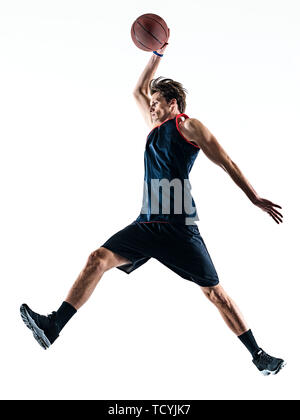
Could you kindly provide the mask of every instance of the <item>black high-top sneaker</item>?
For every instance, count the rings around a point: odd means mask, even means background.
[[[25,324],[33,333],[34,337],[37,341],[45,350],[50,347],[59,335],[59,328],[56,322],[56,312],[52,312],[51,314],[46,316],[38,314],[32,311],[26,304],[22,304],[20,308],[21,317]]]
[[[260,348],[255,355],[252,361],[256,366],[261,373],[266,376],[272,374],[274,375],[278,373],[286,364],[286,362],[282,359],[273,357],[269,355]]]

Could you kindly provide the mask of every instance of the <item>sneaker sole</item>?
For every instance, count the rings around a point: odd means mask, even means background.
[[[286,364],[286,363],[284,360],[278,367],[275,371],[264,370],[260,372],[265,376],[267,376],[271,374],[274,375],[278,373]]]
[[[34,337],[41,347],[46,350],[47,349],[51,346],[51,344],[49,340],[46,336],[43,330],[38,327],[27,311],[25,306],[21,304],[20,311],[22,319],[25,324],[32,332]]]

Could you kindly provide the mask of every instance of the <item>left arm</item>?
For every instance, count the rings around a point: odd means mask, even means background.
[[[180,130],[187,139],[196,143],[203,151],[208,158],[228,173],[233,180],[244,192],[253,204],[254,204],[270,214],[277,223],[282,222],[281,217],[283,216],[275,209],[272,207],[277,207],[281,208],[280,206],[260,197],[235,163],[231,159],[210,131],[198,120],[194,118],[189,118],[180,124]]]

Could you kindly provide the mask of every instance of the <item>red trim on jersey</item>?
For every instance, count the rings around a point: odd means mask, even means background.
[[[189,118],[186,114],[182,113],[176,116],[176,127],[179,133],[185,140],[186,141],[192,145],[193,146],[199,149],[200,149],[200,147],[190,141],[180,132],[179,127],[178,121],[178,117],[185,116],[183,117]]]

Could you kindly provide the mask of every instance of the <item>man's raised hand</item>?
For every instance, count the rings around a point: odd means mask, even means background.
[[[168,42],[170,34],[170,30],[168,27],[168,36],[167,40],[160,49],[159,49],[156,51],[160,54],[164,54],[164,52],[168,44]]]

